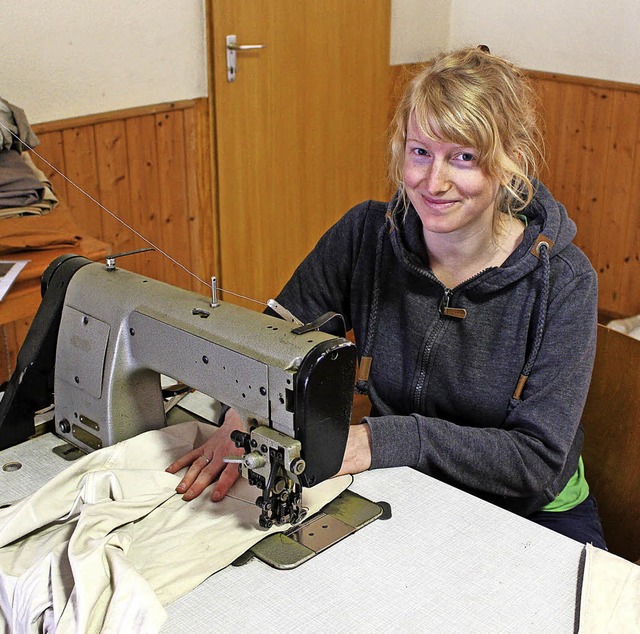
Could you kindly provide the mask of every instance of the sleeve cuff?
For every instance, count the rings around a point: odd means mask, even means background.
[[[371,444],[372,456],[371,469],[402,466],[417,467],[420,459],[420,436],[417,421],[413,416],[383,416],[381,417],[363,417],[363,422],[369,425],[371,432]]]

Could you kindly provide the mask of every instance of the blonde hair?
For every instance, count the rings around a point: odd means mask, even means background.
[[[403,177],[403,170],[407,129],[410,118],[414,115],[422,132],[431,138],[473,148],[479,151],[478,163],[488,176],[498,179],[499,185],[495,211],[513,214],[525,208],[534,196],[533,182],[544,159],[542,139],[538,123],[537,99],[531,84],[520,69],[504,58],[491,54],[486,46],[476,48],[467,48],[439,55],[426,63],[410,82],[396,110],[391,127],[389,172],[392,180],[406,200]]]

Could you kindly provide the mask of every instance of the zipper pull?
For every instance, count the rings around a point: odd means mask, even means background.
[[[460,308],[450,307],[449,305],[452,295],[452,291],[449,289],[445,289],[444,292],[443,299],[440,306],[440,313],[445,316],[457,319],[462,319],[466,318],[467,313],[466,309]]]

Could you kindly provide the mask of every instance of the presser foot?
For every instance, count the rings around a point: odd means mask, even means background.
[[[301,456],[301,447],[299,442],[269,427],[263,426],[252,429],[251,432],[233,431],[231,437],[236,447],[244,449],[244,456],[224,458],[226,462],[239,464],[242,475],[247,478],[249,484],[262,490],[262,494],[256,499],[256,504],[261,510],[259,524],[262,528],[269,529],[275,524],[280,525],[287,523],[295,524],[306,517],[306,511],[302,506],[302,486],[298,477],[304,472],[306,465]]]
[[[301,506],[302,500],[302,487],[287,478],[284,474],[277,475],[274,487],[264,486],[262,494],[256,500],[256,504],[262,511],[259,520],[259,524],[262,528],[269,529],[275,524],[280,525],[287,523],[295,524],[304,519],[307,511]]]

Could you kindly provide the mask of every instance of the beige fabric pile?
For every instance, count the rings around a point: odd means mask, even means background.
[[[185,502],[174,491],[182,476],[165,473],[165,468],[178,457],[201,443],[216,428],[199,423],[190,422],[150,432],[82,457],[32,495],[0,510],[0,631],[18,634],[37,632],[86,633],[157,632],[167,616],[163,608],[230,563],[270,532],[288,529],[287,525],[266,532],[258,527],[259,508],[253,504],[259,492],[241,477],[223,502],[211,503],[209,489],[193,502]],[[303,492],[303,504],[314,514],[351,483],[350,475],[330,480]]]

